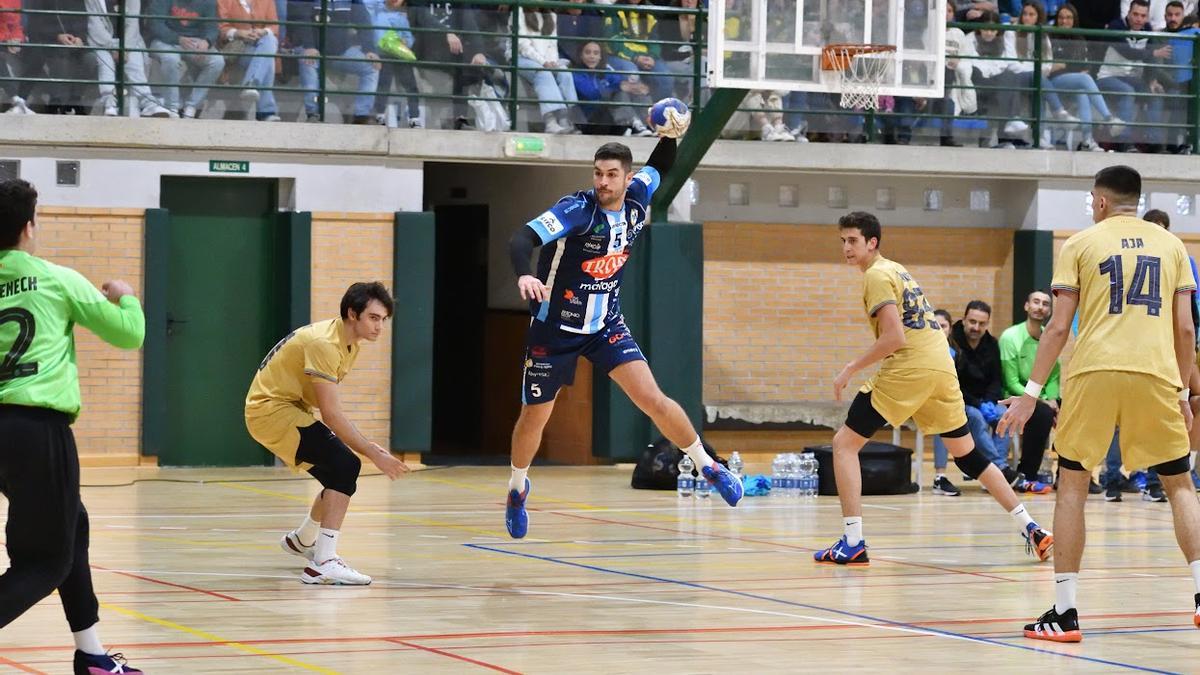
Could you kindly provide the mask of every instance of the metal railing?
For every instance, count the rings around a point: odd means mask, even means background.
[[[27,35],[53,35],[44,24],[88,23],[89,18],[108,19],[116,45],[99,44],[85,33],[80,44],[29,40],[0,62],[0,85],[7,97],[26,92],[34,109],[55,105],[84,112],[96,104],[95,87],[112,88],[115,108],[125,110],[127,96],[145,86],[159,99],[174,81],[160,73],[166,53],[179,56],[185,65],[220,53],[226,57],[224,79],[206,86],[224,101],[230,90],[272,91],[281,99],[277,111],[237,111],[238,116],[273,112],[286,119],[374,121],[391,104],[417,99],[426,125],[458,126],[468,107],[501,109],[513,129],[540,130],[544,121],[533,108],[567,106],[571,121],[590,132],[621,132],[620,119],[640,118],[651,96],[670,92],[701,108],[708,94],[704,83],[706,10],[646,5],[606,5],[550,0],[485,0],[387,8],[378,0],[371,7],[339,0],[282,3],[275,0],[251,0],[275,5],[285,13],[273,22],[198,16],[186,18],[189,33],[211,24],[273,26],[282,37],[272,58],[276,80],[271,86],[238,80],[254,49],[226,52],[224,35],[206,49],[154,47],[151,26],[156,22],[178,22],[178,15],[151,13],[148,1],[138,13],[110,13],[4,9],[21,14]],[[733,138],[756,137],[758,122],[783,116],[791,128],[811,139],[894,142],[926,135],[990,144],[1008,141],[1033,147],[1092,138],[1117,149],[1195,148],[1200,140],[1200,48],[1198,35],[955,23],[973,41],[973,31],[989,29],[1028,35],[1032,49],[1022,57],[958,56],[980,64],[997,61],[1017,63],[1030,74],[1020,85],[997,86],[984,80],[977,69],[969,84],[947,82],[943,111],[910,99],[894,99],[880,111],[841,110],[832,95],[814,92],[786,98],[782,106],[743,107],[724,135]],[[1097,93],[1111,108],[1129,111],[1121,134],[1108,134],[1099,120],[1087,125],[1069,107],[1082,96],[1080,90],[1056,85],[1057,73],[1044,74],[1043,67],[1058,63],[1096,77],[1109,47],[1130,37],[1192,49],[1187,63],[1160,59],[1132,66],[1169,81],[1161,92],[1148,84]],[[556,35],[563,61],[521,65],[521,41],[539,36],[520,26],[528,9],[554,12],[559,27],[580,9],[591,32],[585,35]],[[405,68],[421,76],[418,91],[377,91],[330,76],[366,64],[397,79]],[[622,18],[632,13],[653,17],[659,28],[683,17],[695,17],[693,36],[686,40],[663,39],[661,30],[621,33]],[[629,42],[649,52],[691,53],[687,59],[638,65],[614,58]],[[557,79],[541,75],[569,76],[570,81],[603,80],[601,98],[571,100]],[[1088,46],[1082,60],[1056,60],[1045,42],[1081,38]],[[576,47],[589,41],[598,44],[610,64],[588,69],[566,45]],[[958,88],[974,90],[980,105],[974,114],[955,113],[950,102]],[[385,53],[376,36],[393,29],[416,61]],[[111,54],[112,78],[79,76],[102,51]],[[358,96],[353,114],[334,115],[327,102]],[[130,81],[130,59],[146,61],[145,81]],[[1018,109],[999,110],[997,100],[1008,96],[1019,101]],[[76,76],[61,76],[59,65],[75,61]],[[306,86],[299,72],[314,68],[315,82]],[[1045,105],[1056,98],[1065,103],[1066,115]],[[13,62],[28,71],[15,76],[4,70]],[[297,33],[311,34],[313,44],[298,45]],[[537,87],[555,87],[549,96],[538,96]],[[1004,133],[1011,126],[1028,128],[1018,133]],[[405,11],[407,27],[393,15]],[[58,63],[51,71],[41,72],[47,62]],[[236,104],[226,100],[226,117]],[[448,4],[450,15],[437,14]],[[137,33],[125,30],[136,21]]]

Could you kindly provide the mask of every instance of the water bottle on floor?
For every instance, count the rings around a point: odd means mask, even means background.
[[[818,485],[817,476],[817,463],[814,453],[803,453],[801,456],[801,498],[805,501],[810,501],[816,498]]]
[[[695,478],[695,485],[694,492],[696,497],[700,499],[706,499],[710,497],[714,486],[709,481],[701,472],[698,472],[699,475]]]
[[[728,468],[731,473],[740,480],[742,480],[744,469],[744,464],[739,452],[734,451],[728,461]]]
[[[783,473],[784,477],[783,492],[786,499],[796,499],[798,495],[798,480],[797,469],[798,457],[793,453],[786,453],[784,456]]]
[[[776,498],[784,498],[783,485],[783,454],[777,454],[772,462],[771,495]]]
[[[694,468],[694,464],[690,457],[685,454],[680,461],[678,465],[679,474],[677,480],[677,492],[679,497],[686,498],[690,498],[694,492],[695,482],[692,473]]]

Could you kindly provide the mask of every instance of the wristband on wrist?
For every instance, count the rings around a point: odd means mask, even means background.
[[[1179,393],[1179,399],[1181,402],[1185,402],[1189,401],[1190,397],[1190,389],[1185,387]]]
[[[1039,397],[1044,386],[1031,380],[1027,382],[1024,390],[1025,394],[1035,398]]]

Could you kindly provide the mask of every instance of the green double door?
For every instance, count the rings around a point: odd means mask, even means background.
[[[244,466],[273,464],[273,457],[249,437],[242,419],[246,391],[264,355],[286,332],[308,321],[308,256],[310,221],[307,214],[277,212],[278,185],[274,179],[162,178],[161,209],[147,213],[147,319],[145,431],[146,454],[158,454],[160,466]]]

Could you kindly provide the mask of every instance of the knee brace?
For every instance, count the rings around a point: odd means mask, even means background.
[[[1150,467],[1157,472],[1160,476],[1172,476],[1190,472],[1190,464],[1189,460],[1191,452],[1173,460]]]
[[[352,497],[355,493],[357,488],[357,479],[360,473],[362,463],[358,456],[350,451],[336,453],[325,466],[320,467],[320,474],[314,473],[324,488],[336,491]]]
[[[961,457],[955,457],[954,462],[962,472],[973,479],[977,479],[992,463],[975,447],[968,454]]]

